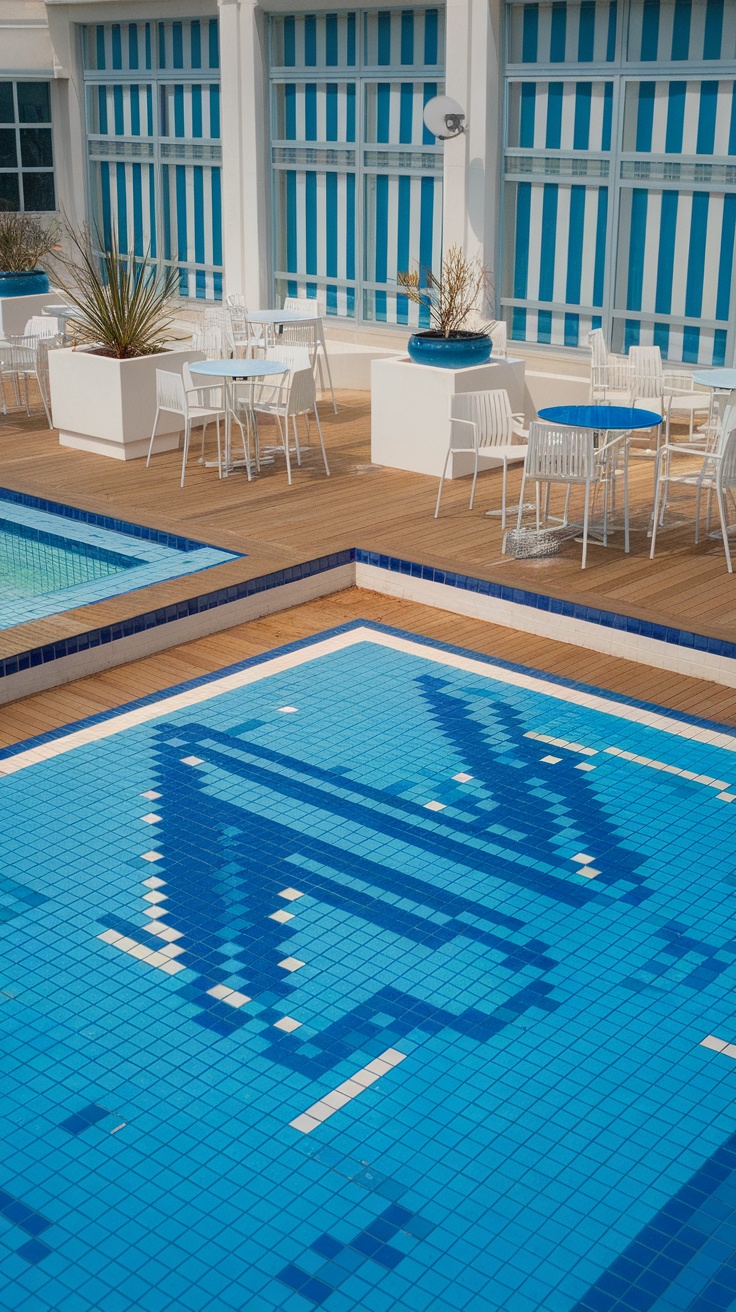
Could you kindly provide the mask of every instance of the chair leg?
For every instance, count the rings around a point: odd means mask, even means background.
[[[160,408],[157,408],[154,421],[148,452],[146,463],[146,468],[149,467],[157,425],[160,413]]]
[[[660,471],[661,469],[661,456],[658,454],[655,464],[655,491],[654,508],[652,522],[652,534],[650,552],[650,559],[654,559],[657,529],[659,521],[659,507],[661,487]]]
[[[450,456],[450,449],[448,449],[445,460],[442,473],[439,484],[436,504],[434,518],[437,519],[439,515],[441,497],[445,479],[446,471]]]
[[[322,353],[327,370],[327,374],[329,382],[330,390],[334,413],[337,413],[337,409],[328,355],[324,343],[320,343],[322,349]]]
[[[624,452],[624,519],[625,541],[625,553],[629,555],[630,549],[629,503],[629,454],[628,443],[625,443]]]
[[[520,528],[523,511],[526,476],[526,469],[524,468],[522,475],[522,481],[521,485],[516,525],[517,529]]]
[[[506,506],[508,460],[504,456],[503,463],[502,486],[501,528],[502,526],[502,532],[505,531],[506,521]]]
[[[590,503],[590,484],[588,481],[585,486],[584,518],[583,527],[583,544],[582,563],[581,568],[585,570],[587,558],[588,532]]]
[[[728,534],[728,527],[721,487],[717,483],[716,488],[716,493],[724,548],[728,572],[732,573],[732,564]]]
[[[474,454],[474,468],[469,505],[469,509],[473,510],[478,471],[478,451],[476,446]]]
[[[540,500],[541,489],[539,481],[537,479],[535,486],[535,498],[536,520],[536,529],[539,530],[541,525],[540,516],[541,501]]]
[[[564,516],[564,526],[567,526],[569,515],[569,506],[571,490],[571,485],[568,484],[565,497]]]
[[[327,458],[319,416],[316,403],[315,402],[314,411],[319,437],[322,453],[326,476],[330,476],[330,471]]]
[[[185,472],[189,446],[190,434],[190,425],[188,417],[185,421],[183,447],[182,468],[180,485],[183,489],[185,478]]]
[[[38,386],[50,430],[53,426],[53,425],[44,385],[38,373],[36,373],[35,377]]]
[[[296,455],[297,459],[297,465],[301,467],[301,455],[298,432],[297,421],[297,415],[292,415],[292,425],[294,434]]]

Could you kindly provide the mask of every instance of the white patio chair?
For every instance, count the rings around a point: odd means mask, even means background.
[[[522,425],[524,415],[512,412],[509,396],[505,389],[491,390],[458,394],[450,398],[450,441],[440,481],[434,518],[439,516],[441,498],[449,460],[454,451],[474,451],[474,470],[469,505],[469,509],[473,508],[480,458],[486,456],[503,463],[501,511],[485,512],[491,514],[501,514],[502,530],[506,524],[507,471],[509,462],[523,461],[526,453],[525,441],[527,434]]]
[[[490,323],[487,330],[492,340],[492,356],[498,358],[505,358],[507,355],[507,323],[503,320],[495,320]]]
[[[696,492],[695,515],[695,544],[699,544],[699,536],[702,495],[705,490],[708,497],[707,508],[706,533],[710,528],[711,512],[713,495],[718,493],[718,480],[725,449],[732,432],[736,429],[736,404],[729,403],[719,418],[718,428],[710,437],[707,450],[701,445],[681,443],[664,443],[660,450],[656,468],[655,496],[650,558],[654,558],[657,532],[663,525],[670,487],[692,488]]]
[[[237,356],[242,350],[247,357],[251,337],[247,319],[247,311],[244,296],[240,293],[232,293],[227,296],[226,307],[229,317]]]
[[[226,410],[221,397],[222,387],[186,387],[186,381],[191,382],[189,367],[185,362],[182,375],[170,371],[156,370],[157,407],[145,467],[149,466],[159,418],[162,413],[172,413],[181,417],[184,434],[181,479],[180,486],[184,486],[186,466],[192,426],[201,423],[206,427],[213,418],[217,424],[218,472],[222,478],[222,459],[220,433],[220,417],[226,417]],[[243,434],[243,444],[247,473],[251,477],[249,451]],[[204,450],[204,430],[201,441]],[[184,370],[188,371],[185,381]]]
[[[320,386],[324,390],[323,362],[326,370],[334,413],[337,409],[331,372],[324,333],[323,320],[326,314],[326,297],[322,292],[316,297],[285,297],[283,309],[314,316],[315,324],[308,325],[285,324],[279,337],[285,342],[294,343],[299,342],[304,343],[305,339],[293,334],[296,328],[308,328],[313,332],[314,346],[313,368],[319,364],[320,374]]]
[[[691,375],[684,371],[664,370],[659,346],[631,346],[629,354],[631,369],[629,404],[644,403],[644,408],[655,410],[665,419],[665,441],[669,443],[671,415],[683,414],[689,417],[690,436],[693,437],[694,414],[700,411],[708,414],[711,396],[707,390],[697,391],[694,386]],[[636,454],[656,454],[660,446],[661,430],[657,429],[657,440],[654,450],[650,448]]]
[[[29,336],[10,337],[9,342],[9,351],[4,363],[3,373],[13,379],[16,403],[21,404],[21,390],[24,394],[26,414],[30,416],[29,380],[34,379],[37,385],[49,427],[53,428],[51,415],[48,382],[48,350],[53,348],[56,338]]]
[[[253,402],[254,413],[269,415],[275,419],[281,441],[275,449],[283,449],[286,461],[288,484],[292,483],[290,451],[290,423],[293,431],[298,464],[300,460],[297,418],[303,415],[308,416],[313,412],[315,417],[326,475],[330,473],[317,406],[315,378],[311,366],[306,366],[287,373],[280,386],[274,388],[274,395],[270,398],[255,396]]]
[[[540,495],[542,484],[547,488],[546,519],[548,514],[549,488],[553,483],[566,486],[564,524],[568,522],[569,495],[572,488],[579,485],[584,491],[582,568],[586,568],[591,500],[591,495],[602,483],[605,497],[603,539],[605,544],[608,530],[608,496],[614,482],[618,453],[623,447],[620,439],[596,450],[593,431],[589,429],[559,428],[536,421],[530,423],[517,518],[517,529],[521,526],[526,482],[532,479],[536,484],[536,526],[540,528]],[[625,462],[624,478],[625,551],[629,552],[629,515],[627,466]]]
[[[206,328],[198,327],[193,331],[190,345],[190,349],[201,352],[206,359],[218,359],[227,358],[227,346],[220,325],[211,325]]]
[[[623,358],[609,355],[602,329],[592,329],[588,336],[588,341],[591,351],[591,372],[590,397],[591,403],[602,402],[609,404],[629,404],[630,384],[630,364]]]
[[[51,316],[38,315],[30,318],[26,323],[24,330],[24,337],[47,338],[52,338],[56,336],[63,336],[63,329],[58,318]]]
[[[197,328],[205,333],[213,330],[220,333],[224,357],[232,358],[235,352],[235,342],[230,314],[226,308],[218,307],[211,307],[200,314]]]

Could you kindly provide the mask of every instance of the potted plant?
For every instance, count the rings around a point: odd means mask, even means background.
[[[479,259],[467,259],[461,248],[454,243],[443,257],[439,277],[429,269],[399,272],[398,281],[410,300],[427,311],[431,325],[430,329],[412,334],[408,343],[408,354],[413,362],[454,369],[464,368],[485,363],[491,357],[492,341],[486,329],[474,330],[465,325],[481,313],[488,296],[491,281],[489,272]]]
[[[43,222],[33,214],[6,211],[0,213],[0,298],[45,294],[50,290],[49,278],[45,270],[39,266],[57,244],[59,235],[58,225],[54,222]]]
[[[75,338],[73,347],[49,352],[49,376],[52,413],[61,444],[125,460],[146,456],[156,411],[156,369],[181,373],[183,364],[202,358],[202,351],[179,348],[168,339],[176,312],[175,299],[179,276],[176,268],[161,268],[150,257],[121,252],[114,234],[101,255],[94,250],[88,230],[76,231],[67,225],[68,252],[60,258],[59,284],[76,312],[71,325]],[[183,423],[176,415],[161,414],[154,449],[160,451],[177,447]]]

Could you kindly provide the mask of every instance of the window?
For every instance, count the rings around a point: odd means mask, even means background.
[[[552,3],[512,0],[508,12],[503,306],[512,339],[584,346],[589,328],[602,325],[615,352],[635,344],[657,344],[670,360],[719,365],[733,359],[736,339],[732,325],[736,303],[733,279],[736,238],[736,0],[556,0]]]
[[[24,82],[0,81],[0,209],[16,211],[54,211],[55,205],[50,96],[49,82]]]
[[[94,25],[82,29],[85,85],[91,228],[104,244],[115,229],[121,249],[154,258],[178,269],[181,296],[219,301],[222,294],[221,173],[219,55],[217,19]]]
[[[425,324],[426,314],[397,291],[397,273],[419,263],[437,269],[441,255],[443,150],[422,124],[424,103],[443,90],[444,54],[444,10],[434,9],[379,10],[276,17],[271,19],[271,112],[274,191],[274,274],[277,299],[296,294],[325,297],[327,313],[372,322]]]

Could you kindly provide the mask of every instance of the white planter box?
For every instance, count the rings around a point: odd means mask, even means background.
[[[60,299],[60,294],[52,290],[46,293],[13,297],[0,297],[0,337],[23,334],[27,322],[31,318],[42,313],[44,307],[49,304],[58,303]]]
[[[386,360],[373,360],[371,377],[371,460],[376,464],[440,477],[448,450],[450,435],[450,397],[459,393],[503,388],[508,392],[513,412],[523,412],[525,391],[524,361],[519,359],[491,360],[485,364],[457,370],[415,364],[405,357]],[[448,466],[447,478],[456,478],[472,473],[473,458],[470,452],[455,452]],[[481,467],[493,467],[501,462],[484,456]]]
[[[124,460],[146,457],[156,410],[156,370],[161,369],[181,374],[183,364],[204,358],[201,351],[178,349],[130,360],[120,360],[93,354],[89,351],[67,348],[49,352],[49,373],[52,417],[62,445]],[[158,452],[177,448],[184,421],[173,414],[161,414],[153,450]]]

